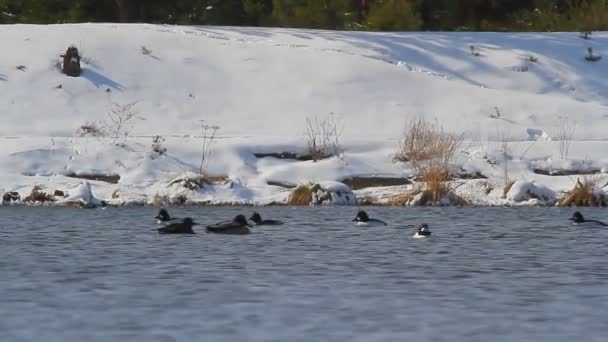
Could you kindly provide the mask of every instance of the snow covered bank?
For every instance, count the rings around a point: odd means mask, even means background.
[[[449,131],[465,138],[453,168],[483,175],[488,180],[462,180],[456,191],[465,193],[473,204],[504,204],[509,201],[499,189],[506,179],[541,184],[558,195],[575,187],[578,172],[604,173],[608,168],[608,63],[589,63],[583,58],[589,46],[598,54],[608,54],[608,33],[594,33],[592,40],[581,40],[576,33],[526,34],[504,33],[374,33],[255,28],[182,27],[153,25],[82,24],[78,25],[0,25],[0,41],[11,48],[0,56],[0,98],[2,122],[0,126],[0,193],[14,191],[26,196],[35,185],[68,191],[82,182],[74,176],[103,176],[118,180],[114,183],[90,181],[95,197],[113,203],[232,203],[255,204],[286,203],[293,185],[344,180],[352,176],[414,177],[409,164],[392,162],[405,121],[417,118],[438,121]],[[314,162],[269,157],[257,158],[255,154],[306,153],[305,119],[330,113],[336,113],[344,156]],[[224,180],[193,190],[168,185],[177,177],[199,170],[203,145],[200,120],[219,127],[208,161],[208,174]],[[120,136],[119,145],[112,144],[113,138],[91,134],[82,137],[83,124],[102,126],[114,104],[133,104],[138,117],[124,127],[127,137]],[[61,74],[55,65],[68,44],[76,44],[83,55],[83,76],[74,79]],[[403,192],[404,186],[356,189],[355,196],[378,203]],[[161,156],[152,151],[152,136],[165,136],[166,154]],[[482,56],[470,54],[471,44]]]

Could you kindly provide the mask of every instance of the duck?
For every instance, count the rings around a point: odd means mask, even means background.
[[[192,218],[186,217],[179,223],[173,223],[157,229],[159,234],[196,234],[191,227],[198,225],[198,224],[194,222]]]
[[[425,223],[424,223],[419,226],[418,227],[416,233],[412,236],[415,238],[427,238],[431,236],[431,232],[429,229],[428,225]]]
[[[275,220],[263,220],[261,216],[258,212],[254,212],[250,218],[248,219],[254,222],[257,226],[264,225],[281,225],[285,224],[281,221]]]
[[[576,224],[589,223],[594,223],[605,227],[608,226],[608,224],[605,223],[601,221],[595,220],[591,220],[585,219],[583,215],[579,212],[577,211],[575,212],[574,212],[572,216],[569,220]]]
[[[249,227],[251,227],[244,215],[237,215],[233,220],[221,222],[216,224],[207,226],[205,230],[209,233],[226,234],[239,235],[243,235],[250,234],[250,230]]]
[[[357,226],[378,226],[380,225],[385,226],[388,224],[387,223],[381,220],[375,219],[371,219],[365,211],[362,210],[357,213],[356,217],[352,220],[355,224]]]
[[[173,218],[171,217],[166,209],[163,208],[159,210],[158,214],[154,217],[157,221],[158,224],[165,224],[171,221],[178,220],[180,219],[178,218]]]

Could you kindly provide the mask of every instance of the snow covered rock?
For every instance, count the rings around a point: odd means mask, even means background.
[[[312,205],[356,205],[356,196],[348,186],[342,183],[333,181],[325,181],[319,183],[318,189],[312,193]]]
[[[540,200],[542,204],[551,205],[557,201],[557,196],[556,192],[543,185],[533,181],[524,181],[520,180],[513,183],[506,195],[506,199],[513,202],[524,202],[534,200],[535,204]]]
[[[356,205],[357,203],[356,196],[348,186],[342,183],[334,181],[324,181],[315,184],[301,185],[292,192],[288,201],[292,205]]]
[[[10,191],[12,192],[7,192],[3,194],[2,199],[2,204],[11,204],[9,203],[17,202],[21,200],[21,197],[19,193],[14,191]]]
[[[81,205],[84,207],[89,207],[104,206],[106,203],[93,195],[91,186],[88,181],[84,181],[75,188],[70,190],[68,193],[68,197],[63,201],[64,204],[73,205]]]

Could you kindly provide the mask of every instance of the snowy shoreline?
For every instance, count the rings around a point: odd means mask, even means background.
[[[605,199],[608,188],[608,84],[606,61],[587,62],[583,55],[589,46],[598,55],[608,54],[608,33],[597,32],[590,41],[579,38],[577,33],[500,33],[434,32],[380,33],[261,28],[201,27],[155,25],[81,24],[73,25],[0,25],[0,39],[12,48],[0,57],[0,99],[3,119],[0,128],[0,195],[16,191],[24,199],[37,185],[44,194],[66,193],[83,184],[76,176],[106,177],[108,182],[89,180],[95,198],[119,205],[286,205],[295,186],[342,181],[355,177],[393,178],[407,184],[353,189],[357,202],[341,199],[349,204],[389,205],[393,198],[415,188],[416,173],[408,162],[393,162],[407,121],[423,118],[464,139],[449,167],[455,175],[479,179],[455,179],[450,187],[471,206],[554,205],[581,181],[593,180],[592,194]],[[307,161],[306,121],[331,117],[338,133],[341,157]],[[61,74],[55,65],[68,44],[76,44],[83,55],[83,75],[74,79]],[[108,133],[108,114],[117,107],[137,112],[137,117],[119,132]],[[204,172],[214,181],[201,180],[194,190],[173,182],[177,178],[200,173],[201,149],[210,148]],[[201,121],[218,128],[213,143],[205,148]],[[332,203],[332,190],[317,196],[318,202]],[[153,147],[154,136],[160,136],[162,146]],[[55,206],[65,202],[57,195]],[[472,45],[480,56],[469,53]]]

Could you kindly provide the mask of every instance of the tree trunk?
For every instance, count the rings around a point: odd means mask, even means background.
[[[123,23],[128,21],[128,11],[127,9],[128,7],[126,3],[129,0],[116,0],[114,1],[115,3],[117,12],[118,20]]]
[[[367,0],[353,0],[353,9],[354,7],[356,21],[360,24],[364,22],[369,10],[369,5]]]

